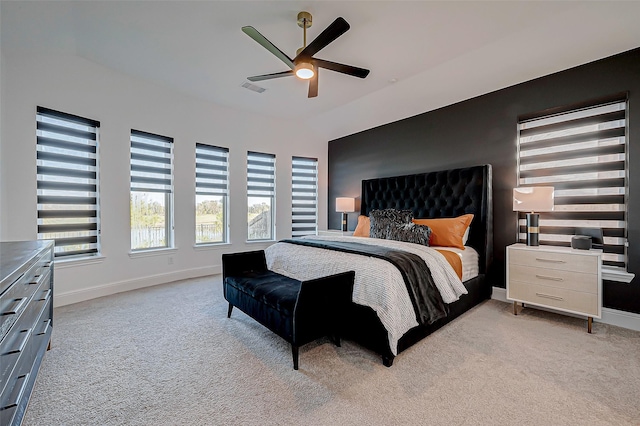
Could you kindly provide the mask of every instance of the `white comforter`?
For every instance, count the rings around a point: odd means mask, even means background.
[[[299,280],[307,280],[351,270],[356,271],[353,295],[353,301],[358,304],[371,307],[376,313],[388,332],[389,343],[392,353],[397,356],[397,344],[399,339],[410,329],[418,325],[414,309],[401,273],[390,263],[381,259],[336,251],[285,243],[276,243],[265,250],[268,269]],[[453,269],[442,255],[435,250],[421,245],[396,241],[370,238],[338,236],[314,236],[309,238],[321,240],[346,241],[382,246],[414,253],[424,259],[431,272],[434,281],[445,303],[452,303],[468,292]]]

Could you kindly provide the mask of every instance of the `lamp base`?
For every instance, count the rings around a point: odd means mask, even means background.
[[[526,216],[527,238],[526,242],[527,246],[539,246],[539,214],[533,213],[527,213]]]
[[[342,215],[342,230],[343,232],[347,232],[348,231],[348,227],[347,220],[348,216],[346,212],[343,212]]]

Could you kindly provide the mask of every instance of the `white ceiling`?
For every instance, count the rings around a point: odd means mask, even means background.
[[[151,80],[184,93],[232,108],[273,116],[303,121],[328,140],[431,110],[557,71],[605,57],[640,46],[640,2],[520,1],[216,1],[3,1],[1,5],[1,46],[4,55],[21,52],[74,54],[122,72]],[[267,90],[261,95],[240,87],[248,76],[287,70],[286,65],[243,33],[241,27],[250,24],[292,58],[302,43],[302,30],[296,25],[296,14],[304,9],[313,15],[313,25],[308,32],[309,42],[337,17],[342,16],[350,23],[351,29],[315,56],[370,69],[370,75],[364,80],[324,70],[319,74],[319,97],[307,99],[307,83],[290,77],[258,82]]]

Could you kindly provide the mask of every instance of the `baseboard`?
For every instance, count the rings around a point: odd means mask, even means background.
[[[54,307],[57,307],[118,293],[180,280],[200,277],[209,275],[220,274],[222,271],[221,264],[216,266],[212,266],[188,269],[166,273],[153,275],[134,279],[121,281],[78,290],[54,294]]]
[[[594,321],[617,326],[637,331],[640,331],[640,314],[602,307],[602,319],[594,319]],[[506,299],[506,288],[492,287],[492,299],[510,303],[512,302]],[[536,307],[537,309],[548,310],[542,308]],[[549,311],[553,312],[550,308]]]
[[[492,287],[492,294],[491,298],[495,300],[498,300],[504,302],[509,302],[506,298],[506,288],[496,287]]]
[[[633,313],[609,308],[602,307],[602,319],[594,319],[594,321],[600,322],[625,328],[637,331],[640,331],[640,314]]]

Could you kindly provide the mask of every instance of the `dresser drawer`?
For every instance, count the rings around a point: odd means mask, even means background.
[[[41,262],[37,262],[20,278],[10,286],[6,292],[0,297],[0,342],[8,332],[11,327],[18,319],[38,288],[46,283],[47,287],[51,277],[50,266],[46,265]]]
[[[24,399],[27,394],[30,383],[30,375],[28,372],[16,377],[12,377],[9,381],[8,386],[4,394],[0,396],[0,425],[11,425],[15,420],[17,414],[24,411],[26,403],[25,403]]]
[[[537,284],[532,284],[515,281],[510,281],[508,298],[517,300],[536,305],[556,308],[581,314],[600,318],[598,307],[598,295],[593,293],[588,293],[560,288],[551,287]]]
[[[32,330],[30,327],[27,331],[27,337],[22,350],[14,364],[14,367],[8,376],[5,377],[6,385],[0,397],[0,413],[6,412],[11,419],[15,413],[14,408],[24,402],[23,398],[28,385],[30,373],[33,365],[33,358],[31,355],[33,343],[31,336]],[[3,425],[12,423],[0,423]]]
[[[579,272],[590,274],[598,274],[599,258],[596,256],[589,256],[564,252],[536,250],[523,250],[511,249],[509,252],[509,263],[514,264],[539,268]]]
[[[28,304],[29,299],[30,298],[20,292],[16,295],[10,295],[6,298],[0,299],[0,341],[2,341],[8,333]]]
[[[39,317],[32,329],[31,342],[31,355],[35,358],[41,353],[45,351],[50,341],[52,332],[52,326],[51,307],[52,301],[50,295],[45,302]]]
[[[16,366],[18,360],[22,354],[27,352],[29,340],[33,329],[28,328],[26,329],[21,329],[8,335],[2,342],[0,346],[0,379],[4,385],[7,383],[10,376]],[[0,395],[4,389],[0,387]]]
[[[583,273],[558,269],[538,268],[514,264],[509,264],[509,280],[552,287],[597,294],[599,282],[597,274]]]
[[[53,260],[53,241],[39,240],[16,242],[0,242],[0,425],[17,425],[21,424],[42,358],[45,352],[52,333],[52,300],[54,267]]]
[[[20,314],[18,319],[11,329],[0,343],[0,377],[1,383],[6,383],[6,380],[15,366],[18,358],[23,357],[29,358],[33,355],[29,341],[30,336],[38,325],[37,321],[46,305],[50,302],[50,296],[41,301],[45,294],[44,290],[48,288],[48,285],[41,284],[24,310]]]

